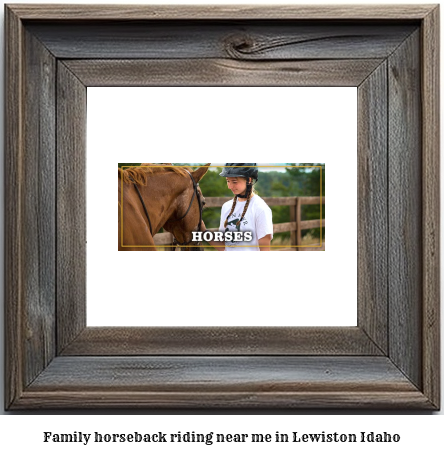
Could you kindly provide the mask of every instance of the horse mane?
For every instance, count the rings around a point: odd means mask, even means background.
[[[169,172],[173,172],[183,176],[187,176],[187,171],[192,172],[192,169],[189,167],[181,167],[173,166],[169,164],[164,164],[142,163],[141,166],[127,168],[123,169],[119,168],[118,171],[118,175],[119,179],[122,179],[124,183],[130,184],[135,183],[139,185],[146,186],[148,180],[148,176],[152,174],[164,174]]]

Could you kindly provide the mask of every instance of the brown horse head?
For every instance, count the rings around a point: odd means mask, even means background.
[[[205,203],[205,200],[198,184],[203,177],[207,172],[211,163],[208,164],[193,171],[189,171],[193,179],[188,175],[184,175],[182,180],[185,180],[186,190],[181,193],[176,199],[176,209],[172,216],[168,219],[164,225],[164,229],[172,233],[179,244],[189,246],[198,245],[192,241],[192,232],[200,230],[201,212]],[[196,195],[193,180],[197,185],[197,193]]]
[[[184,167],[176,167],[169,164],[160,164],[144,163],[139,167],[133,167],[123,170],[119,170],[119,209],[119,250],[155,250],[153,237],[163,227],[174,235],[180,245],[192,246],[192,232],[198,230],[201,217],[201,207],[205,202],[198,183],[208,170],[210,163],[194,171],[190,168]]]

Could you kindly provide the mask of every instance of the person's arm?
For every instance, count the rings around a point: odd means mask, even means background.
[[[269,234],[263,237],[264,238],[259,239],[259,245],[260,251],[270,251],[271,239],[271,234]]]
[[[221,241],[208,241],[210,244],[211,245],[216,248],[217,251],[225,251],[225,243]],[[205,232],[207,229],[203,220],[202,221],[201,228],[202,232]]]

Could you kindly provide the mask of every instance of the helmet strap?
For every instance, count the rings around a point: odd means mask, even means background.
[[[247,183],[247,185],[245,193],[241,195],[238,195],[238,198],[248,198],[248,197],[251,193],[253,184],[251,180],[251,183]]]

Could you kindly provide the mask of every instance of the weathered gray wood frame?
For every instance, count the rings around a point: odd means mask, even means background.
[[[268,7],[183,7],[55,5],[6,5],[6,33],[6,405],[7,409],[71,407],[252,407],[409,408],[438,409],[440,405],[439,375],[439,10],[437,5],[316,7],[292,6]],[[85,149],[86,87],[95,85],[348,85],[358,87],[358,327],[345,328],[86,328],[85,253]],[[331,305],[340,305],[336,296]]]

